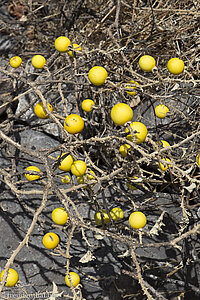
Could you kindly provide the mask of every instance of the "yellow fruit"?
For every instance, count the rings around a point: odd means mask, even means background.
[[[32,62],[33,67],[37,68],[38,69],[42,69],[46,63],[46,59],[41,55],[35,55],[34,57],[33,55]]]
[[[40,175],[37,175],[25,174],[26,179],[30,181],[36,180],[40,178]],[[40,169],[38,167],[34,166],[30,166],[25,169],[28,171],[40,172]]]
[[[163,140],[161,140],[158,142],[159,144],[162,148],[169,147],[170,147],[170,145],[167,141]]]
[[[60,52],[67,52],[68,46],[71,45],[71,41],[66,37],[65,36],[62,36],[58,37],[55,41],[55,46],[56,50],[58,50]]]
[[[136,211],[137,212],[133,212],[129,217],[129,223],[132,228],[137,229],[142,228],[146,225],[147,219],[146,221],[146,217],[142,212]]]
[[[71,134],[75,134],[81,132],[84,128],[84,122],[80,115],[74,114],[72,114],[68,116],[67,117],[64,122],[64,127],[67,132]]]
[[[129,182],[126,183],[126,186],[131,190],[137,190],[138,188],[136,186],[132,185],[132,181],[133,181],[139,178],[136,176],[134,176],[129,178]],[[137,183],[138,185],[140,184],[138,183]]]
[[[132,120],[133,116],[133,111],[130,106],[124,103],[119,103],[115,105],[114,105],[111,111],[111,118],[116,125],[123,125],[127,122]]]
[[[184,69],[184,63],[181,59],[177,58],[171,58],[168,62],[167,67],[170,73],[175,74],[173,75],[178,75],[182,73]]]
[[[66,172],[70,171],[73,161],[74,161],[72,156],[71,154],[67,155],[65,154],[67,153],[63,153],[62,155],[61,153],[61,158],[60,165],[57,167],[61,170]],[[60,154],[57,158],[57,161],[60,157]],[[62,157],[65,156],[65,157],[62,161]]]
[[[136,143],[139,144],[145,141],[146,137],[148,132],[146,127],[143,123],[139,122],[134,122],[130,124],[131,129],[132,128],[134,135],[136,139]],[[127,135],[127,139],[131,141],[133,141],[133,137],[131,133],[130,133]],[[126,134],[127,132],[128,134],[129,130],[127,127],[125,130]]]
[[[38,118],[45,119],[49,118],[49,117],[44,107],[42,102],[40,102],[36,104],[34,108],[34,112]],[[51,104],[49,103],[47,103],[47,106],[50,112],[54,111],[53,110],[53,108]]]
[[[147,72],[151,72],[154,67],[155,67],[156,63],[155,59],[151,56],[147,55],[142,56],[139,60],[139,65],[142,70]]]
[[[72,174],[78,177],[83,176],[85,173],[87,169],[87,166],[85,162],[80,160],[76,160],[78,161],[74,161],[71,167],[71,170]]]
[[[128,150],[132,147],[128,144],[124,144],[120,146],[119,151],[122,157],[127,157],[128,153]]]
[[[196,161],[199,166],[200,164],[200,155],[199,153],[196,157]]]
[[[101,215],[103,215],[104,224],[106,224],[110,222],[110,217],[109,219],[108,213],[107,215],[105,208],[104,210],[103,208],[102,213],[98,212],[96,212],[94,218],[97,225],[102,225]]]
[[[92,68],[91,68],[88,74],[88,77],[91,83],[97,86],[103,85],[104,84],[108,74],[106,70],[104,70],[106,69],[100,66],[96,66]]]
[[[93,174],[96,175],[95,172],[90,169],[88,169],[88,173],[89,172],[87,175],[86,173],[86,182],[92,180],[93,180],[96,178],[92,175]],[[78,184],[84,184],[85,182],[84,177],[82,176],[78,176],[77,179]],[[92,174],[88,174],[91,173],[92,173]]]
[[[159,162],[159,167],[162,171],[166,171],[170,166],[171,168],[171,165],[164,162],[163,163]],[[166,161],[170,163],[171,161],[171,160],[167,158],[163,158],[160,160]]]
[[[61,181],[65,184],[69,183],[70,181],[71,180],[69,175],[64,175],[61,179]]]
[[[83,101],[81,105],[82,109],[86,112],[90,112],[91,111],[93,106],[95,105],[94,101],[90,99],[87,99]]]
[[[128,93],[130,95],[136,95],[136,91],[134,91],[137,87],[135,86],[139,85],[139,83],[135,81],[131,80],[130,82],[125,84],[124,88],[127,94]]]
[[[54,223],[59,225],[63,225],[67,222],[68,216],[68,215],[64,208],[60,207],[57,208],[52,211],[52,219]]]
[[[15,286],[18,281],[19,277],[18,272],[11,268],[9,268],[7,277],[5,286],[8,287],[10,287]],[[4,273],[5,273],[5,270],[3,270],[0,274],[0,282],[2,281]]]
[[[92,170],[90,168],[88,169],[88,173],[86,175],[87,180],[89,181],[89,180],[94,180],[96,175],[95,172]],[[95,175],[94,177],[93,175]],[[91,174],[91,173],[93,173]],[[93,175],[92,175],[93,174]]]
[[[68,287],[71,287],[71,284],[72,284],[73,287],[76,287],[80,282],[80,278],[78,274],[74,272],[69,272],[69,278],[66,274],[65,278],[65,282]],[[69,279],[70,276],[70,281]],[[71,281],[71,283],[69,282]]]
[[[74,58],[77,51],[81,51],[82,50],[81,46],[77,44],[73,44],[72,47],[73,45],[73,49],[69,51],[68,52],[69,55],[73,58]]]
[[[18,68],[22,63],[22,61],[21,57],[17,56],[15,56],[11,58],[10,61],[10,66],[14,68]]]
[[[166,115],[169,111],[169,108],[165,105],[161,104],[155,107],[155,114],[157,117],[162,119],[166,117]]]
[[[58,235],[52,232],[48,232],[50,233],[45,234],[42,241],[45,248],[49,249],[53,249],[56,248],[59,242],[59,238]]]
[[[124,218],[124,214],[122,209],[118,207],[113,208],[110,212],[111,217],[114,221],[115,220],[123,219]]]

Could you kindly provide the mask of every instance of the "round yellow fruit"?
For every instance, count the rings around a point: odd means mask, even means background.
[[[87,175],[86,173],[86,182],[92,180],[93,180],[96,178],[92,175],[93,173],[95,176],[96,175],[95,172],[90,169],[88,169],[88,173],[89,172]],[[78,176],[77,179],[78,184],[84,184],[85,182],[85,181],[83,176]],[[92,174],[89,174],[91,173],[92,173]]]
[[[59,242],[59,238],[58,235],[52,232],[48,232],[50,233],[45,234],[42,241],[45,248],[49,249],[53,249],[56,248]]]
[[[137,229],[142,228],[146,225],[147,219],[146,221],[146,217],[142,212],[136,211],[137,212],[133,212],[129,217],[129,223],[132,228]]]
[[[54,223],[59,225],[63,225],[67,222],[68,216],[68,215],[64,208],[60,207],[57,208],[52,211],[52,219]]]
[[[30,181],[32,181],[36,180],[40,178],[40,175],[33,175],[26,173],[28,174],[25,174],[26,179]],[[40,169],[38,167],[34,166],[30,166],[25,169],[28,171],[40,172]]]
[[[21,57],[17,56],[15,56],[11,58],[10,61],[10,66],[14,68],[18,68],[22,63],[22,61]]]
[[[82,176],[86,173],[87,167],[86,163],[84,161],[80,160],[75,160],[77,161],[74,161],[71,167],[71,170],[72,174],[78,177]]]
[[[130,95],[136,95],[136,91],[135,90],[139,84],[138,82],[131,80],[131,81],[125,84],[124,88],[127,94],[128,93]]]
[[[9,268],[7,277],[5,285],[7,287],[11,287],[15,286],[18,281],[19,277],[18,272],[11,268]],[[4,273],[5,273],[5,270],[3,270],[0,274],[0,282],[2,281]]]
[[[102,222],[101,215],[103,215],[104,224],[106,224],[110,222],[110,217],[109,219],[108,213],[107,215],[105,208],[104,210],[103,208],[102,213],[98,212],[96,212],[94,218],[97,225],[102,225]]]
[[[167,66],[168,70],[171,74],[177,75],[181,74],[184,70],[184,63],[181,59],[177,58],[171,58],[168,62]]]
[[[65,184],[69,183],[70,181],[71,180],[69,175],[64,175],[61,179],[61,181]]]
[[[64,122],[64,127],[67,132],[71,134],[75,134],[81,132],[84,128],[84,122],[80,115],[74,114],[72,114],[68,116],[67,117]]]
[[[162,171],[166,171],[170,166],[171,168],[171,165],[164,162],[163,163],[159,162],[159,167]],[[166,161],[170,163],[172,161],[168,158],[163,158],[160,160]]]
[[[168,147],[170,147],[170,145],[167,141],[163,140],[161,140],[157,143],[163,148]]]
[[[199,166],[200,166],[200,155],[199,153],[196,157],[196,161]]]
[[[71,287],[71,284],[72,284],[73,287],[76,287],[80,282],[80,278],[78,274],[74,272],[69,272],[69,278],[66,274],[65,278],[65,282],[68,287]],[[70,276],[70,281],[69,279]],[[69,282],[71,281],[71,283]]]
[[[72,44],[73,49],[69,51],[68,50],[68,55],[69,53],[70,57],[74,58],[77,51],[81,51],[82,49],[80,45],[76,44]]]
[[[132,147],[128,144],[124,144],[120,146],[119,151],[122,157],[127,157],[128,155],[128,150]]]
[[[139,65],[142,70],[147,72],[151,72],[154,67],[155,67],[156,63],[155,59],[151,56],[147,55],[142,56],[139,60]]]
[[[146,127],[143,123],[139,122],[134,122],[130,124],[131,129],[132,128],[134,135],[136,139],[136,143],[139,144],[145,141],[148,131]],[[133,137],[131,133],[130,132],[127,136],[127,139],[131,141],[133,141]],[[129,132],[129,128],[126,128],[125,131],[127,133]]]
[[[138,188],[132,184],[132,180],[134,183],[134,180],[138,179],[140,177],[134,176],[129,178],[129,182],[126,183],[126,187],[127,185],[128,189],[133,190],[137,190]],[[137,183],[138,185],[140,184],[138,183]]]
[[[60,166],[59,164],[58,168],[61,170],[66,172],[70,171],[73,161],[74,161],[72,156],[71,154],[67,155],[65,154],[67,153],[65,153],[61,154]],[[60,157],[60,154],[57,158],[57,161]],[[65,156],[65,157],[62,161],[62,157]]]
[[[133,117],[133,111],[129,105],[124,103],[119,103],[115,105],[114,105],[111,111],[111,118],[116,125],[123,125],[129,121],[131,121]]]
[[[34,57],[33,55],[32,62],[33,67],[35,67],[37,69],[42,69],[46,63],[46,59],[41,55],[35,55]]]
[[[124,218],[124,213],[122,209],[118,207],[113,208],[110,212],[111,218],[114,220],[119,220]]]
[[[105,68],[104,68],[100,66],[93,66],[95,67],[91,68],[88,74],[88,77],[91,83],[97,86],[100,86],[104,84],[106,79],[108,75],[108,74]]]
[[[37,117],[42,119],[46,119],[49,118],[49,117],[44,107],[42,102],[40,102],[36,104],[34,108],[34,112]],[[53,110],[53,108],[51,104],[49,103],[47,103],[47,106],[50,112],[54,111]]]
[[[155,114],[158,118],[162,119],[166,117],[166,114],[169,112],[169,108],[165,105],[161,104],[155,107]]]
[[[71,41],[66,37],[65,36],[62,36],[58,37],[55,41],[55,46],[56,50],[58,50],[60,52],[67,52],[69,44],[70,45],[71,45]]]
[[[81,106],[83,110],[83,111],[88,112],[89,112],[93,109],[92,108],[95,104],[93,100],[89,99],[85,99],[82,103]]]

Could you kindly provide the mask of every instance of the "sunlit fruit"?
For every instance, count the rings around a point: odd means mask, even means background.
[[[168,158],[164,158],[160,159],[164,162],[162,162],[160,160],[159,164],[159,168],[163,171],[165,171],[170,167],[172,166],[164,161],[166,161],[170,163],[171,163],[171,160]]]
[[[29,173],[25,174],[26,179],[30,181],[32,181],[36,180],[40,178],[40,175],[36,175],[28,174]],[[38,167],[34,166],[30,166],[26,168],[26,171],[40,172],[40,169]]]
[[[148,131],[146,127],[143,123],[139,122],[134,122],[130,124],[130,126],[133,131],[136,141],[137,144],[140,144],[145,141]],[[127,135],[127,139],[131,141],[133,141],[134,140],[131,132]],[[125,130],[126,134],[127,133],[130,131],[128,127]]]
[[[111,218],[114,220],[119,220],[124,218],[124,213],[122,209],[118,207],[114,207],[110,212]]]
[[[52,232],[48,232],[50,233],[45,234],[42,241],[45,248],[49,249],[53,249],[56,248],[59,242],[59,238],[58,235]]]
[[[168,62],[167,67],[169,72],[175,75],[177,75],[181,74],[184,70],[184,63],[181,59],[177,58],[171,58]]]
[[[146,221],[146,217],[142,212],[136,211],[137,212],[133,212],[129,217],[129,223],[132,228],[137,229],[142,228],[146,225],[147,219]]]
[[[81,106],[83,110],[83,111],[88,112],[89,112],[93,109],[92,108],[95,104],[93,100],[89,99],[85,99],[82,103]]]
[[[19,277],[18,272],[11,268],[9,268],[8,273],[6,280],[5,286],[7,287],[11,287],[15,286],[18,281]],[[3,270],[0,274],[0,282],[2,281],[4,273],[5,273],[5,270]]]
[[[119,151],[122,157],[127,157],[128,155],[128,150],[130,150],[131,146],[128,144],[124,144],[120,146]]]
[[[97,86],[100,86],[104,84],[108,74],[105,68],[104,68],[100,66],[93,66],[95,67],[91,68],[88,74],[88,77],[91,83]]]
[[[10,66],[14,68],[18,68],[22,63],[22,61],[21,57],[17,56],[15,56],[11,58],[10,61]]]
[[[70,171],[73,161],[74,161],[72,155],[70,154],[67,155],[67,153],[62,153],[60,158],[60,155],[57,157],[57,160],[61,159],[60,160],[60,165],[57,167],[61,170],[66,172]]]
[[[41,55],[35,55],[34,57],[33,55],[32,62],[33,67],[35,67],[37,69],[42,69],[46,63],[46,59]]]
[[[124,88],[126,92],[127,93],[132,96],[132,95],[136,95],[136,91],[135,91],[137,87],[138,84],[139,86],[139,83],[133,80],[131,80],[131,81],[125,84]]]
[[[80,282],[80,278],[78,274],[74,272],[69,272],[69,277],[68,276],[67,274],[65,277],[65,282],[68,287],[71,287],[71,285],[74,287],[76,287]],[[70,277],[70,280],[69,278]],[[71,283],[70,282],[71,280]]]
[[[156,63],[155,59],[151,56],[149,55],[146,55],[142,56],[139,60],[139,65],[142,70],[147,72],[151,72],[154,67],[155,67]]]
[[[44,107],[42,102],[40,102],[36,104],[34,108],[34,112],[37,117],[43,119],[47,119],[49,117]],[[50,112],[54,111],[53,110],[53,108],[51,104],[49,103],[47,103],[47,106]]]
[[[74,58],[77,51],[78,52],[82,50],[82,49],[80,45],[76,44],[72,44],[72,50],[69,50],[68,53],[72,58]]]
[[[64,127],[67,132],[71,134],[75,134],[81,132],[84,128],[84,122],[80,115],[74,114],[70,114],[72,115],[68,115],[64,122]]]
[[[137,190],[138,189],[134,184],[134,180],[136,180],[140,177],[134,176],[133,177],[129,177],[129,181],[126,183],[126,187],[127,185],[128,189],[133,190]],[[136,183],[137,185],[141,185],[137,182]]]
[[[196,157],[196,161],[199,166],[200,166],[200,155],[199,153]]]
[[[167,141],[163,140],[161,140],[157,143],[163,148],[168,147],[170,147],[170,145]]]
[[[76,162],[75,160],[71,166],[71,170],[72,174],[78,177],[78,176],[82,176],[86,173],[87,167],[86,163],[84,161],[80,160],[76,160]]]
[[[163,104],[161,104],[155,107],[155,114],[158,118],[162,119],[166,117],[167,113],[169,112],[169,108],[165,105]]]
[[[119,103],[115,105],[114,105],[111,111],[111,118],[116,125],[123,125],[128,122],[132,120],[133,116],[133,111],[129,105],[124,103]]]
[[[64,177],[63,175],[61,179],[62,183],[66,184],[70,182],[70,180],[71,180],[69,175],[64,175]]]
[[[107,214],[105,209],[103,209],[102,212],[96,212],[94,218],[97,225],[102,225],[102,221],[101,216],[102,215],[104,222],[104,224],[106,224],[110,222],[110,218],[109,218],[108,214]]]
[[[66,37],[65,36],[62,36],[58,37],[55,41],[55,46],[56,50],[58,50],[60,52],[67,52],[69,45],[71,45],[71,41]]]
[[[52,219],[54,223],[59,225],[63,225],[67,222],[68,216],[68,215],[64,208],[60,207],[56,208],[52,211]]]

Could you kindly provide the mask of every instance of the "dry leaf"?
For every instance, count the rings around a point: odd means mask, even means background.
[[[86,254],[79,260],[79,262],[84,263],[85,263],[95,260],[96,259],[95,255],[94,257],[89,249]]]
[[[196,184],[194,183],[193,182],[190,186],[186,187],[183,187],[190,193],[196,188]]]
[[[129,106],[133,108],[134,107],[136,106],[140,103],[141,99],[140,101],[140,96],[136,95],[138,96],[134,96],[132,100],[130,101]]]

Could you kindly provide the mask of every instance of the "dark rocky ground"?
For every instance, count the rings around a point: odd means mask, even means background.
[[[141,289],[134,264],[131,257],[130,240],[139,241],[137,233],[132,233],[128,224],[128,218],[133,209],[133,201],[147,216],[148,221],[143,234],[143,246],[138,244],[135,250],[145,284],[154,299],[196,299],[200,298],[199,285],[200,281],[199,274],[199,233],[187,237],[176,245],[164,244],[159,247],[155,244],[165,243],[179,236],[182,224],[183,233],[193,228],[200,218],[198,207],[199,192],[198,185],[193,194],[189,195],[186,210],[181,209],[182,193],[181,184],[190,185],[186,179],[178,180],[173,173],[168,172],[164,174],[158,170],[158,163],[155,159],[140,166],[144,173],[144,183],[135,190],[127,190],[127,172],[123,158],[119,161],[119,165],[115,167],[119,141],[114,140],[113,144],[105,145],[105,152],[99,162],[97,156],[102,150],[102,145],[97,143],[85,148],[95,164],[108,175],[122,165],[124,171],[101,186],[97,183],[91,191],[83,189],[67,191],[66,195],[72,200],[86,224],[84,231],[90,246],[85,242],[80,226],[76,226],[70,246],[70,269],[80,274],[82,297],[74,296],[64,282],[66,259],[55,250],[51,252],[43,247],[42,236],[49,231],[53,231],[59,235],[61,249],[65,253],[73,222],[62,228],[52,224],[51,211],[62,204],[55,193],[49,193],[47,203],[40,216],[29,239],[28,245],[23,247],[11,266],[19,273],[20,281],[15,288],[4,288],[0,299],[10,299],[18,294],[30,294],[45,293],[40,299],[78,299],[97,300],[147,299]],[[109,80],[117,85],[121,68],[117,55],[112,57],[112,48],[101,29],[93,37],[89,36],[95,25],[100,24],[103,17],[112,10],[112,6],[119,2],[111,1],[107,4],[100,0],[93,6],[91,1],[33,1],[29,4],[21,0],[22,10],[8,13],[9,1],[2,1],[0,6],[1,20],[0,42],[1,62],[1,103],[9,102],[17,95],[24,93],[29,88],[21,78],[29,73],[29,81],[34,82],[39,79],[44,83],[40,87],[45,97],[50,100],[58,114],[64,116],[63,104],[58,93],[58,84],[48,84],[44,73],[34,71],[30,65],[31,55],[39,53],[51,58],[54,52],[53,42],[58,35],[65,34],[82,42],[86,52],[95,45],[96,49],[101,50],[100,41],[103,41],[102,51],[111,51],[111,59],[105,55],[96,54],[80,67],[83,60],[77,60],[79,73],[88,72],[83,69],[94,63],[104,63],[110,71]],[[80,158],[85,159],[83,150],[73,145],[72,140],[65,140],[61,131],[52,119],[38,120],[33,111],[33,105],[37,100],[38,96],[32,92],[22,96],[4,111],[0,111],[1,130],[13,140],[29,150],[25,152],[1,140],[0,165],[0,192],[0,271],[4,268],[5,264],[25,236],[33,218],[34,213],[41,203],[46,176],[44,163],[32,154],[32,150],[49,156],[49,163],[51,167],[62,149],[68,149],[72,145],[75,154]],[[134,109],[135,118],[145,123],[152,139],[163,138],[174,144],[187,137],[199,121],[198,108],[199,88],[192,82],[176,82],[168,86],[153,86],[152,90],[140,93],[141,102]],[[100,92],[89,86],[88,82],[78,76],[73,78],[76,67],[72,62],[64,76],[66,81],[61,85],[66,102],[67,112],[77,113],[77,103],[87,95],[94,96],[99,103],[106,98],[106,112],[123,95],[109,86],[99,97]],[[97,208],[96,202],[100,208],[106,205],[110,209],[116,205],[121,207],[125,214],[125,221],[107,226],[102,236],[95,230],[94,213]],[[193,164],[199,145],[198,137],[193,143],[185,144],[185,148],[175,149],[171,155],[177,165],[185,170]],[[165,120],[158,120],[156,124],[152,106],[160,102],[160,98],[156,98],[157,94],[164,95],[165,104],[174,109],[174,114]],[[43,181],[32,183],[26,181],[23,174],[24,170],[28,165],[37,165],[44,174]],[[13,80],[8,62],[11,55],[23,55],[24,65],[19,71],[19,80]],[[88,119],[81,140],[86,139],[91,136],[102,137],[104,131],[101,125],[93,130]],[[76,179],[72,177],[72,182],[67,185],[62,184],[58,175],[63,173],[55,168],[53,182],[59,189],[68,189],[77,185]],[[11,181],[22,193],[15,193],[11,186],[5,180],[5,171],[13,176]],[[156,222],[163,212],[164,215],[157,235],[150,233]],[[64,292],[60,297],[50,298],[49,292],[53,290],[53,281],[56,285],[59,293]],[[83,263],[79,260],[86,254],[89,249],[94,258],[88,262]],[[53,69],[52,78],[57,80],[56,71],[63,66],[63,60],[58,61],[58,68]],[[113,23],[116,15],[111,12],[105,27]],[[136,7],[151,7],[144,1],[138,1]],[[129,164],[134,169],[133,157],[139,153],[131,153]],[[126,236],[128,243],[116,238],[116,234]],[[105,136],[109,136],[112,126],[110,122],[105,131]],[[155,174],[149,178],[162,181],[155,184],[149,180],[147,174]],[[152,151],[148,142],[144,147],[145,152]],[[117,67],[109,66],[109,58],[112,63],[115,58]],[[115,127],[113,131],[115,135],[121,134],[119,129]],[[155,96],[152,101],[147,100],[151,92]],[[80,97],[75,94],[77,85],[80,90]],[[123,26],[127,25],[127,37],[130,32],[127,24],[121,20]],[[76,216],[74,209],[70,204],[70,212]],[[82,116],[87,119],[86,115],[79,109]],[[99,121],[98,117],[94,114],[94,121]],[[148,79],[157,80],[148,74]],[[125,101],[132,101],[125,96]],[[124,17],[127,12],[124,7]],[[196,72],[193,77],[196,81]],[[152,51],[156,52],[156,46]],[[115,146],[117,150],[112,151]],[[196,173],[198,179],[198,168]],[[129,1],[124,2],[129,5]]]

